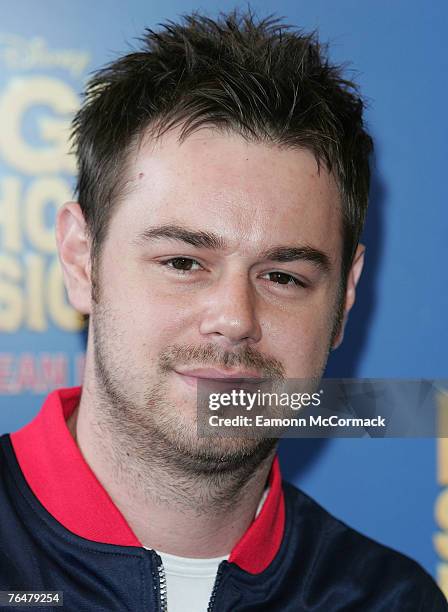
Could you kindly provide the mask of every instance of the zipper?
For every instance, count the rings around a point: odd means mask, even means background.
[[[158,574],[159,580],[159,598],[160,608],[161,612],[167,612],[168,608],[167,607],[167,595],[166,576],[164,567],[162,562],[160,559],[160,563],[157,567]]]
[[[207,611],[208,612],[213,612],[216,597],[216,593],[222,576],[224,565],[227,561],[222,561],[218,567],[218,569],[211,595],[208,606]]]
[[[142,547],[150,552],[154,563],[152,569],[152,573],[154,584],[154,588],[157,592],[157,596],[159,605],[158,608],[160,612],[167,612],[167,597],[166,576],[164,567],[162,561],[161,557],[153,550],[146,547]],[[156,571],[153,570],[154,566],[156,567]]]

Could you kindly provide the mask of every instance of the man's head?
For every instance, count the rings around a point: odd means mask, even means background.
[[[186,17],[181,25],[170,23],[159,32],[147,31],[142,50],[119,59],[96,75],[88,87],[86,99],[74,122],[74,139],[79,165],[79,205],[67,204],[58,217],[58,242],[70,299],[77,309],[92,316],[87,363],[107,404],[117,407],[111,421],[144,454],[145,433],[176,449],[177,455],[206,465],[211,457],[240,459],[257,448],[237,441],[208,444],[195,440],[193,386],[197,376],[209,376],[204,367],[252,375],[299,378],[321,376],[330,348],[341,342],[343,322],[354,301],[355,287],[362,268],[362,249],[358,244],[367,206],[371,141],[362,126],[362,101],[336,67],[331,67],[315,39],[289,30],[273,19],[256,23],[250,14],[241,18],[234,14],[216,22],[197,15]]]
[[[240,17],[235,12],[216,21],[197,15],[186,16],[181,24],[167,23],[160,31],[146,30],[141,50],[122,57],[97,73],[88,86],[84,104],[75,119],[73,136],[78,163],[78,199],[92,239],[93,263],[99,254],[114,210],[125,190],[128,176],[126,164],[145,134],[154,138],[179,125],[181,140],[204,126],[213,126],[240,135],[249,141],[276,145],[282,148],[305,148],[313,153],[317,162],[331,171],[339,186],[341,201],[340,227],[343,236],[342,281],[346,279],[361,232],[367,207],[369,186],[369,157],[373,143],[363,127],[362,114],[363,105],[353,84],[343,78],[340,68],[329,63],[324,50],[313,35],[300,34],[272,18],[256,22],[249,13]]]

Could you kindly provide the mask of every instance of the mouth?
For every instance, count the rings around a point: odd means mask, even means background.
[[[243,370],[235,370],[231,371],[212,368],[196,368],[186,370],[174,369],[174,372],[179,375],[184,382],[191,386],[195,386],[201,381],[216,382],[222,384],[236,385],[247,384],[260,384],[268,380],[255,371]]]

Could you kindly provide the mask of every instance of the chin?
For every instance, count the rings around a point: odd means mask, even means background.
[[[236,438],[217,436],[202,438],[194,437],[176,436],[173,440],[173,449],[176,455],[176,461],[184,469],[189,469],[197,473],[221,473],[235,471],[243,467],[251,465],[255,467],[270,453],[277,443],[277,439],[248,439],[241,437]]]

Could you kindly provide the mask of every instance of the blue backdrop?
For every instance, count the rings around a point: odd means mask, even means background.
[[[323,0],[254,2],[250,5],[262,16],[274,12],[306,30],[317,29],[322,40],[330,42],[332,60],[351,63],[350,69],[368,102],[367,120],[376,143],[370,210],[364,240],[367,246],[366,266],[343,346],[331,356],[327,374],[333,376],[447,378],[448,296],[445,267],[448,260],[448,211],[444,181],[448,144],[446,113],[448,59],[446,40],[448,5],[444,0],[394,0]],[[212,0],[205,5],[179,1],[107,0],[64,2],[57,0],[20,0],[2,5],[0,41],[0,432],[17,429],[37,412],[44,396],[52,387],[77,384],[82,366],[83,342],[78,321],[67,306],[56,259],[52,229],[56,207],[70,196],[74,178],[73,160],[65,154],[66,128],[89,72],[127,50],[145,26],[155,27],[157,23],[194,9],[206,9],[211,16],[234,7],[234,2]],[[339,517],[369,535],[416,558],[443,583],[446,572],[440,535],[447,526],[443,454],[434,440],[359,440],[292,440],[282,443],[283,473]]]

